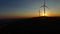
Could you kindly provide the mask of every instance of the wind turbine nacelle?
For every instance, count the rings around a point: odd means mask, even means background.
[[[44,5],[39,8],[45,7],[48,8],[48,7]]]

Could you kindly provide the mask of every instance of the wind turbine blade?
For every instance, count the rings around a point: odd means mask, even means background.
[[[49,8],[47,6],[44,7]]]
[[[40,8],[44,7],[45,6],[41,6]]]

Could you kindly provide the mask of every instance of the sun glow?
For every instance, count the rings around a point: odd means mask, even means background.
[[[46,12],[44,15],[43,11],[41,14],[40,12],[40,16],[49,16],[49,12]]]
[[[51,10],[46,9],[45,14],[43,9],[39,10],[41,11],[40,14],[40,16],[49,16],[50,12],[49,11]]]
[[[48,16],[48,14],[46,12],[44,15],[44,12],[42,16]]]

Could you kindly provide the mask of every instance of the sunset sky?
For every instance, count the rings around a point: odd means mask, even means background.
[[[39,10],[40,6],[44,5],[43,4],[43,0],[0,0],[0,18],[3,18],[1,17],[5,18],[6,16],[6,18],[13,17],[13,18],[18,17],[35,17],[39,15]],[[46,12],[47,16],[60,16],[60,0],[46,0],[46,6],[47,4],[48,8],[46,8]],[[41,8],[41,17],[43,13],[43,8]]]

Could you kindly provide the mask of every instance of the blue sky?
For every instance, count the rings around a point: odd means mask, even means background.
[[[13,15],[18,16],[16,15],[21,16],[27,14],[31,15],[30,14],[32,15],[33,13],[33,15],[38,13],[39,9],[39,7],[43,5],[43,0],[0,0],[0,15],[4,16],[5,15],[9,16],[10,14],[10,16]],[[53,13],[59,14],[60,12],[60,0],[46,0],[46,4],[49,8],[51,14],[52,13],[55,14]]]

